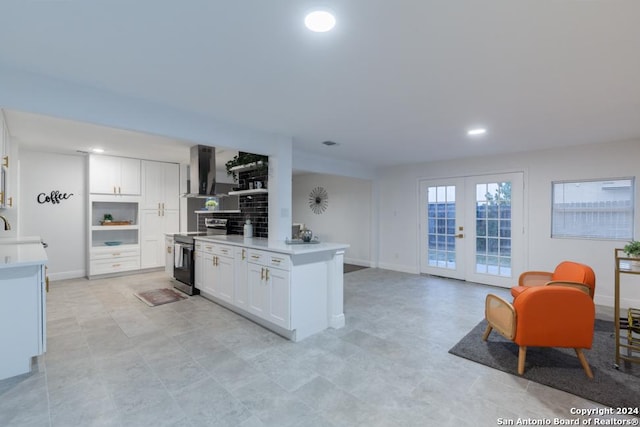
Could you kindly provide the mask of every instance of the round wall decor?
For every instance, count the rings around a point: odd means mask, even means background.
[[[309,197],[309,205],[312,211],[316,214],[321,214],[327,209],[328,205],[328,193],[324,188],[320,187],[316,187],[310,192]]]

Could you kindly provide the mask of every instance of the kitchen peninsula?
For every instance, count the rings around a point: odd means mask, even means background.
[[[328,328],[342,328],[345,323],[343,308],[343,267],[344,251],[350,245],[338,243],[313,243],[293,245],[280,241],[276,242],[263,238],[245,238],[239,234],[217,236],[195,237],[195,286],[203,296],[240,314],[293,341],[298,341]]]
[[[31,238],[0,238],[0,287],[3,297],[0,301],[0,374],[0,380],[30,372],[32,357],[43,354],[46,350],[46,282],[45,267],[47,257],[39,237]]]

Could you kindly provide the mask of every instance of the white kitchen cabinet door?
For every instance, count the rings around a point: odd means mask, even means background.
[[[200,290],[216,297],[220,296],[216,291],[214,284],[215,276],[215,268],[213,259],[214,255],[205,252],[202,253],[202,257],[198,260],[202,267],[202,280]],[[198,264],[196,263],[196,269]]]
[[[173,236],[165,236],[165,246],[164,250],[165,260],[165,273],[169,278],[173,277],[173,272],[175,260],[175,255],[174,240]]]
[[[268,316],[269,310],[268,306],[269,302],[269,289],[264,278],[266,268],[261,265],[253,263],[248,263],[248,308],[249,312],[268,321]]]
[[[140,232],[141,258],[141,268],[152,268],[162,266],[165,260],[164,253],[164,245],[165,243],[163,231],[164,218],[158,215],[157,210],[143,210],[140,215],[141,219]]]
[[[268,320],[277,325],[289,330],[291,325],[290,294],[290,272],[274,268],[267,268],[266,277],[269,299],[269,305]]]
[[[199,250],[194,251],[194,269],[195,267],[194,276],[194,285],[196,289],[202,290],[204,281],[204,274],[203,253]]]
[[[141,195],[141,161],[137,159],[121,158],[120,167],[120,175],[119,194],[126,195]]]
[[[234,286],[234,262],[233,258],[224,256],[214,255],[214,269],[213,286],[215,290],[215,296],[216,296],[228,302],[233,303]]]
[[[143,191],[143,209],[175,210],[179,209],[179,164],[151,161],[142,161]]]
[[[141,219],[140,233],[141,255],[141,268],[152,268],[166,266],[165,234],[178,231],[179,225],[179,215],[178,211],[161,211],[155,210],[142,210],[140,215]]]
[[[243,309],[248,310],[248,265],[247,248],[236,247],[234,253],[234,265],[235,269],[234,274],[235,274],[234,281],[234,305]]]
[[[135,159],[107,156],[90,156],[89,166],[90,184],[90,193],[95,194],[128,195],[140,195],[141,189],[140,164],[140,160]]]

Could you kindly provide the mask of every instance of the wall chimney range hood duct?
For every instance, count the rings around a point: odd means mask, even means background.
[[[216,196],[216,162],[215,147],[200,145],[190,147],[190,187],[188,197],[199,197]]]

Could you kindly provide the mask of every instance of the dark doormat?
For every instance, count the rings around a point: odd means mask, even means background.
[[[594,375],[592,381],[587,377],[573,349],[537,347],[528,347],[525,369],[523,378],[558,389],[613,408],[632,407],[637,408],[640,397],[640,364],[622,363],[619,370],[615,369],[614,323],[610,321],[596,320],[592,349],[583,351]],[[518,346],[493,330],[486,343],[481,340],[487,322],[483,320],[448,352],[450,353],[517,376]]]
[[[348,273],[364,269],[368,268],[368,267],[350,264],[345,264],[347,263],[343,264],[343,273]]]
[[[151,307],[165,304],[175,302],[181,300],[186,299],[186,297],[175,291],[171,289],[167,288],[161,288],[137,293],[133,294],[142,301]]]

